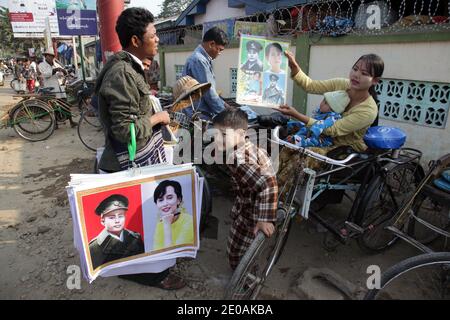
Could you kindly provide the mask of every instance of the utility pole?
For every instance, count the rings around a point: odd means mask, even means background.
[[[117,19],[121,13],[124,9],[124,0],[116,0],[112,1],[108,0],[97,0],[97,6],[98,14],[100,22],[100,37],[101,41],[102,55],[103,63],[106,63],[107,59],[116,52],[122,49],[117,35],[115,30],[115,26]]]

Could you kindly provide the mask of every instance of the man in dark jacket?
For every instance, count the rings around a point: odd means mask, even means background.
[[[156,33],[153,15],[146,9],[133,7],[123,11],[116,22],[116,31],[123,49],[110,58],[104,67],[97,80],[95,91],[98,97],[99,111],[99,116],[105,131],[105,149],[99,163],[99,168],[104,171],[109,172],[121,171],[121,165],[116,154],[127,150],[127,145],[130,140],[130,123],[135,122],[137,152],[152,138],[152,127],[158,124],[168,124],[170,120],[169,115],[166,111],[153,113],[149,97],[150,91],[145,81],[144,69],[142,63],[143,58],[152,58],[158,54],[158,47],[159,39]],[[184,280],[172,273],[168,269],[158,273],[148,273],[120,276],[120,277],[143,284],[169,290],[179,289],[185,286]]]
[[[117,154],[127,149],[127,145],[130,140],[130,123],[134,121],[136,132],[137,151],[143,148],[152,136],[152,127],[157,124],[168,124],[170,120],[168,113],[164,111],[153,114],[152,106],[149,99],[150,89],[146,83],[142,60],[146,58],[152,58],[158,54],[158,47],[159,39],[156,34],[153,15],[147,10],[140,8],[130,8],[123,11],[116,24],[116,28],[123,50],[117,53],[108,60],[97,80],[95,91],[98,97],[100,119],[106,132],[105,150],[100,160],[99,169],[108,172],[115,172],[121,170]]]

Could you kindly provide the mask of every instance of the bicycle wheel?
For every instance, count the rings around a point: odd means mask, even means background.
[[[279,257],[285,244],[285,240],[288,234],[291,219],[290,215],[285,214],[285,218],[277,226],[273,235],[269,239],[261,232],[258,233],[235,270],[225,293],[225,299],[242,300],[250,299],[255,300],[263,286],[265,281]]]
[[[365,231],[358,239],[359,246],[364,250],[370,253],[375,253],[386,249],[394,244],[397,238],[394,234],[385,228],[393,223],[392,219],[405,201],[408,201],[418,185],[422,177],[421,172],[415,164],[410,163],[400,165],[396,165],[384,175],[378,174],[371,180],[358,209],[358,215],[356,221]]]
[[[13,114],[13,128],[17,134],[26,140],[31,141],[39,141],[47,139],[54,131],[56,122],[53,111],[46,105],[37,101],[28,100],[15,110]]]
[[[97,117],[90,117],[88,112],[82,114],[79,121],[77,129],[78,135],[80,140],[86,148],[92,151],[96,151],[96,150],[104,145],[105,139],[102,127],[100,122]]]
[[[16,90],[14,89],[18,87],[19,86],[15,84],[18,83],[18,79],[16,78],[15,78],[10,81],[10,85],[11,89]]]
[[[380,285],[380,289],[373,289],[368,291],[364,298],[365,300],[384,299],[400,299],[404,300],[417,299],[443,299],[450,300],[450,252],[434,252],[412,257],[402,261],[386,270],[381,276]]]
[[[412,209],[416,218],[423,220],[425,222],[445,231],[449,230],[450,224],[450,216],[449,207],[445,205],[445,202],[441,200],[435,195],[431,196],[427,190],[433,190],[433,187],[429,186],[425,186],[423,192],[415,200]],[[423,244],[429,244],[438,238],[439,234],[418,221],[413,217],[409,220],[408,230],[408,234]]]

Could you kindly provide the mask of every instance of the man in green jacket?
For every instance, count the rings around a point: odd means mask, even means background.
[[[122,12],[117,22],[116,28],[123,50],[110,57],[99,76],[96,85],[96,91],[98,98],[100,119],[105,129],[105,150],[100,160],[99,168],[106,172],[115,172],[121,170],[116,154],[127,149],[127,145],[130,140],[130,123],[135,122],[137,150],[142,149],[152,136],[152,127],[157,124],[168,124],[170,120],[168,113],[164,111],[153,114],[152,106],[149,98],[150,90],[146,83],[142,61],[145,58],[152,58],[158,54],[158,47],[159,39],[156,34],[153,15],[147,10],[140,8],[130,8]]]
[[[138,153],[143,147],[147,145],[153,134],[152,127],[158,124],[166,124],[170,122],[169,114],[164,111],[153,114],[151,102],[149,98],[150,90],[145,81],[144,70],[142,62],[144,58],[154,58],[158,53],[158,45],[159,41],[154,24],[154,18],[150,11],[143,8],[128,8],[121,13],[116,24],[116,31],[123,49],[110,58],[104,67],[97,80],[95,90],[98,97],[99,116],[105,131],[105,149],[99,163],[99,168],[106,172],[115,172],[123,169],[116,154],[127,150],[127,145],[130,140],[130,123],[134,121],[136,132],[136,141]],[[171,273],[167,269],[159,273],[148,273],[120,276],[120,277],[143,284],[169,290],[180,289],[186,285],[183,279]]]

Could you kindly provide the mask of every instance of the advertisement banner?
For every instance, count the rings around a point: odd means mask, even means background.
[[[65,36],[88,35],[94,36],[97,35],[97,25],[96,0],[56,0],[56,6],[60,35]]]
[[[55,37],[59,36],[59,31],[55,0],[37,0],[33,1],[17,0],[8,0],[8,6],[10,19],[14,35],[17,38],[42,38],[45,27],[45,22],[46,18],[49,18],[51,28],[52,36]]]

